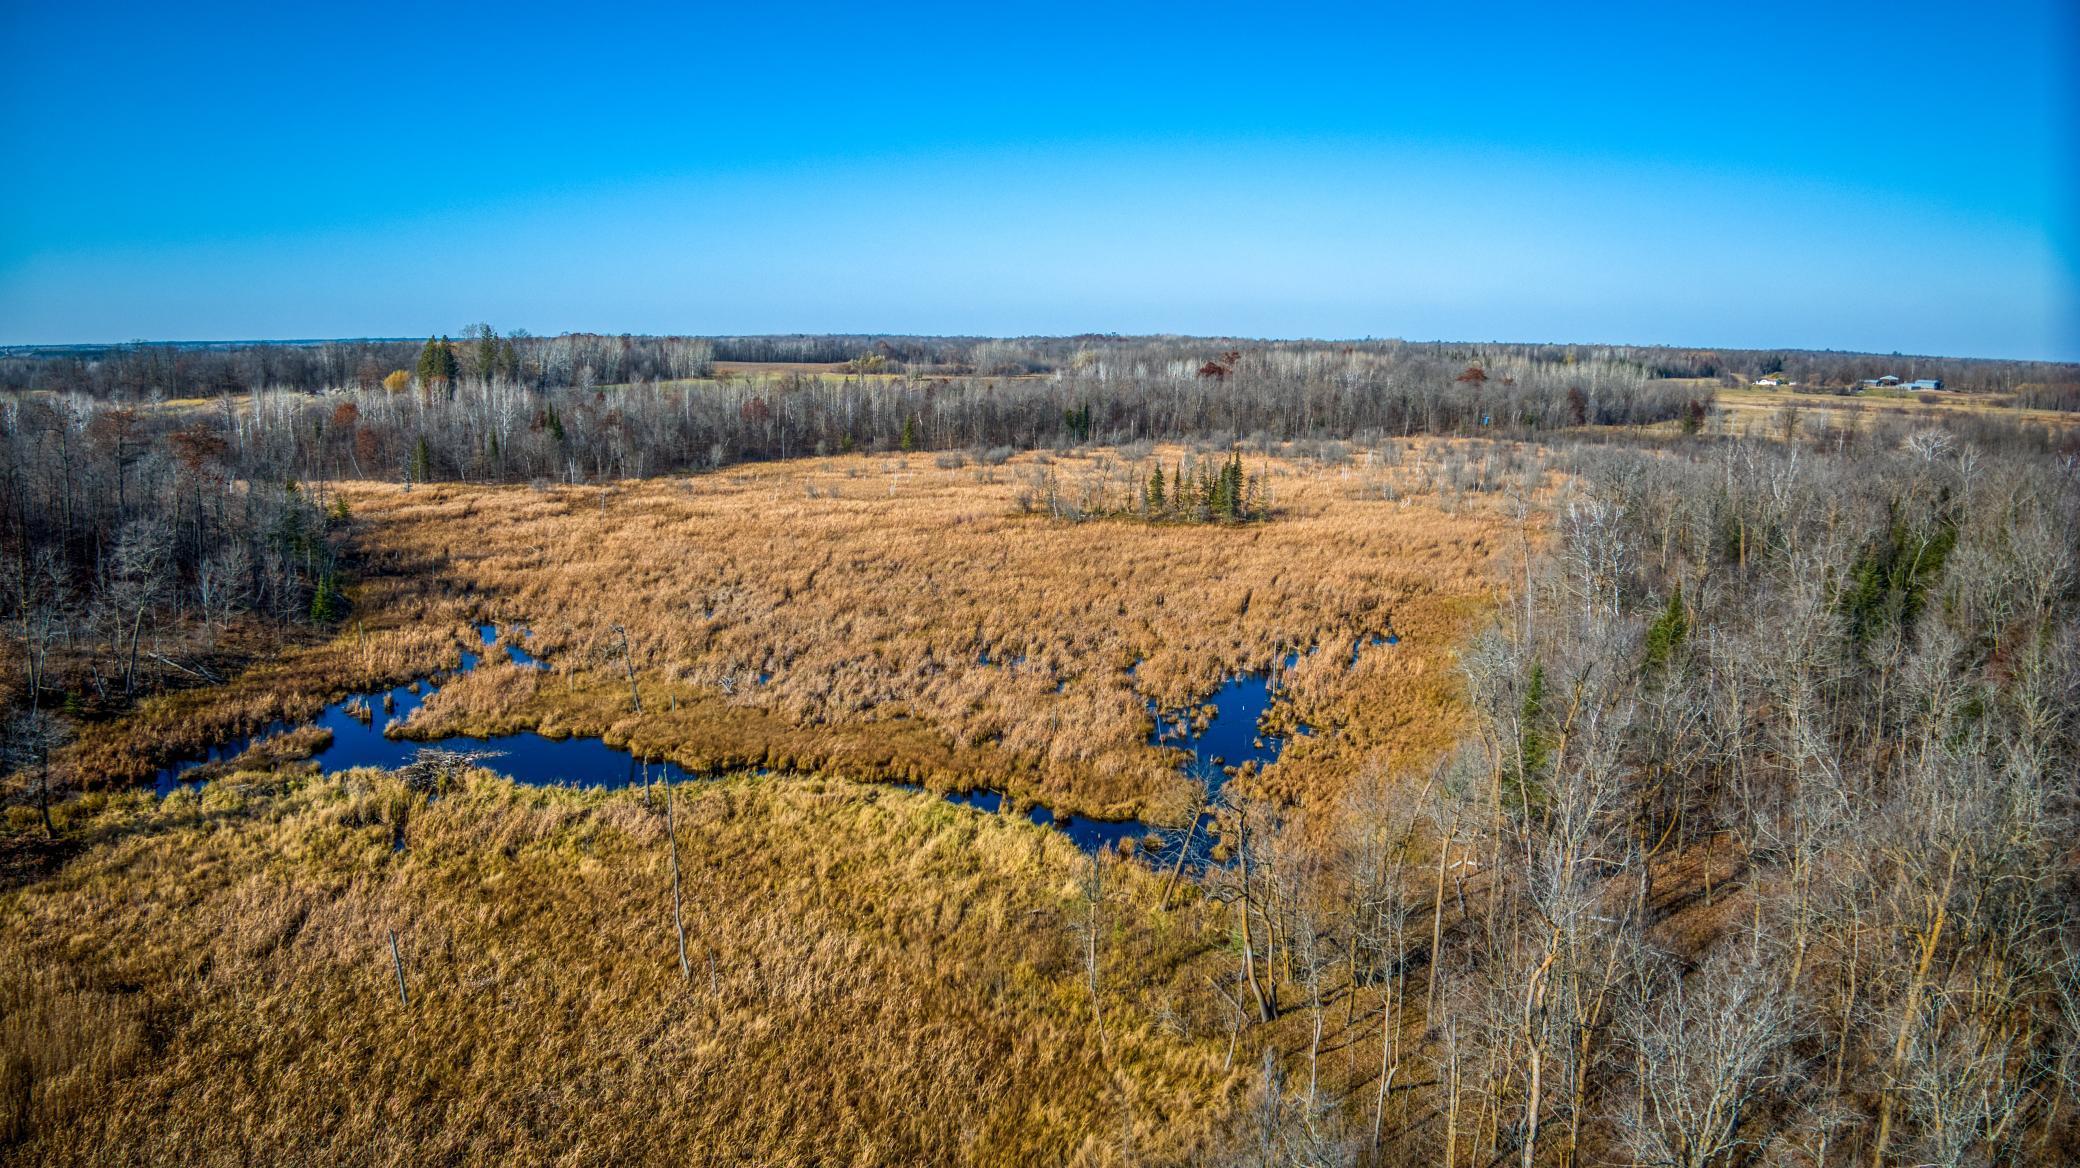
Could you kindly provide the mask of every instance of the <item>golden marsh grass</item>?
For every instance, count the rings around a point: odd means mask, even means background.
[[[29,1163],[568,1161],[817,1164],[1178,1162],[1204,1146],[1245,1080],[1214,1023],[1156,1025],[1157,1006],[1192,983],[1218,933],[1200,905],[1155,912],[1156,877],[1110,859],[1100,933],[1102,1039],[1085,982],[1080,881],[1090,862],[1058,835],[891,789],[811,780],[733,780],[680,787],[676,806],[692,977],[682,977],[676,954],[662,793],[525,789],[482,773],[429,803],[377,771],[323,779],[241,774],[160,803],[138,793],[91,797],[69,809],[67,830],[92,844],[52,878],[0,894],[0,1141]],[[402,1003],[387,942],[395,929],[410,1005]]]
[[[1381,482],[1413,475],[1411,460],[1369,471],[1276,459],[1253,460],[1279,514],[1272,523],[1232,527],[1103,520],[1075,523],[1020,512],[1019,497],[1043,473],[1066,490],[1134,490],[1140,470],[1103,455],[975,468],[893,456],[831,458],[600,488],[343,486],[375,547],[437,567],[444,594],[469,596],[478,615],[530,626],[529,648],[557,663],[555,673],[489,668],[443,689],[415,722],[417,733],[519,729],[595,734],[696,769],[756,765],[922,782],[937,788],[989,785],[1059,808],[1101,815],[1178,814],[1189,797],[1172,755],[1147,746],[1147,701],[1182,708],[1233,672],[1273,667],[1287,652],[1321,647],[1282,675],[1290,697],[1283,716],[1315,727],[1265,779],[1291,798],[1335,791],[1338,775],[1360,763],[1406,764],[1445,749],[1458,731],[1452,651],[1520,537],[1498,504],[1477,501],[1449,513],[1428,501],[1383,497]],[[624,634],[644,707],[636,716],[621,657]],[[1391,631],[1401,643],[1351,656],[1356,641]]]

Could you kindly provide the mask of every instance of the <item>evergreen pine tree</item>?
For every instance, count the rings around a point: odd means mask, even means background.
[[[414,482],[424,482],[430,480],[431,459],[430,446],[425,436],[421,435],[416,441],[411,464],[411,476]]]
[[[452,387],[460,374],[460,365],[453,343],[444,335],[440,339],[437,362],[439,378],[444,385]]]
[[[1518,810],[1528,810],[1531,804],[1533,788],[1538,784],[1541,772],[1549,760],[1551,750],[1544,727],[1544,707],[1545,681],[1542,663],[1533,663],[1520,711],[1518,754],[1513,777]]]
[[[326,624],[335,621],[344,614],[344,598],[338,591],[333,573],[327,572],[319,576],[311,603],[310,616],[313,623]]]
[[[1092,426],[1092,413],[1087,403],[1079,407],[1064,410],[1064,426],[1078,443],[1088,441]]]
[[[484,383],[490,383],[498,374],[500,338],[495,328],[486,323],[471,325],[464,337],[470,344],[469,355],[471,375]]]
[[[1680,583],[1678,583],[1660,616],[1650,625],[1645,638],[1645,669],[1650,672],[1657,672],[1668,664],[1675,650],[1687,636],[1688,620]]]
[[[905,452],[911,452],[917,450],[918,440],[915,414],[905,418],[900,438],[900,449]]]
[[[1144,496],[1145,510],[1151,517],[1164,510],[1166,502],[1165,486],[1163,472],[1158,460],[1151,473]]]
[[[417,367],[417,373],[422,389],[431,390],[436,387],[447,388],[452,386],[460,371],[459,361],[453,346],[446,336],[429,338],[420,355]]]
[[[419,356],[415,371],[422,388],[430,388],[434,381],[439,375],[439,344],[436,338],[429,336]]]
[[[1242,455],[1230,455],[1213,478],[1213,487],[1206,500],[1206,506],[1218,520],[1240,520],[1242,510]]]

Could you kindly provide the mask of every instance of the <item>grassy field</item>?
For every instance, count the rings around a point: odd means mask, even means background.
[[[21,1163],[228,1163],[627,1162],[826,1164],[1178,1162],[1215,1135],[1251,1064],[1229,1061],[1226,1029],[1199,982],[1223,936],[1197,904],[1154,911],[1155,879],[1129,863],[1108,860],[1097,915],[1097,995],[1088,978],[1086,860],[1062,837],[911,793],[833,782],[740,779],[680,789],[675,805],[691,977],[679,966],[663,795],[524,789],[482,773],[430,802],[376,771],[325,779],[244,774],[164,803],[130,792],[74,806],[67,831],[86,846],[57,876],[0,895],[0,1146]]]
[[[1752,425],[1759,434],[1780,428],[1782,411],[1815,411],[1819,416],[1838,417],[1845,413],[1864,413],[1874,417],[1901,417],[1935,428],[1977,414],[1996,415],[2004,419],[2060,429],[2080,425],[2080,413],[2015,407],[2004,395],[1877,388],[1855,394],[1801,393],[1791,389],[1745,386],[1715,389],[1715,402],[1733,430]]]

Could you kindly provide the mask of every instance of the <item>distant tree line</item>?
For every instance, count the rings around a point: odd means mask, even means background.
[[[583,334],[537,337],[520,330],[499,337],[487,324],[467,327],[453,343],[469,377],[501,379],[536,389],[599,386],[708,377],[717,363],[871,364],[875,371],[922,376],[1007,376],[1074,373],[1101,363],[1120,369],[1189,354],[1199,363],[1219,353],[1261,362],[1276,354],[1358,355],[1389,364],[1427,361],[1456,366],[1516,363],[1541,366],[1604,363],[1636,368],[1649,379],[1722,379],[1736,384],[1774,373],[1810,386],[1849,386],[1884,375],[1941,379],[1951,389],[2008,393],[2080,383],[2080,367],[2058,363],[1786,350],[1722,350],[1624,346],[1419,343],[1390,340],[1335,342],[1098,335],[1013,338],[887,336],[883,335],[653,336]],[[195,344],[142,342],[102,346],[22,346],[0,351],[0,389],[37,389],[141,400],[210,396],[265,388],[374,390],[392,371],[414,371],[423,341],[396,339]]]
[[[2072,375],[2068,374],[2069,379],[2061,382],[2047,383],[2025,383],[2017,388],[2014,397],[2014,403],[2021,407],[2074,412],[2080,412],[2080,379],[2071,379]]]
[[[1514,358],[1470,366],[1421,351],[1397,353],[1279,348],[1231,354],[1225,365],[1188,350],[1085,361],[1075,368],[1031,377],[830,377],[790,374],[709,381],[651,381],[588,390],[582,383],[544,389],[498,373],[505,351],[436,337],[415,352],[406,391],[348,386],[320,395],[277,389],[248,394],[246,409],[199,414],[201,425],[235,431],[233,446],[304,477],[524,481],[636,477],[743,461],[851,451],[1018,449],[1191,437],[1222,441],[1375,435],[1515,433],[1572,426],[1635,425],[1675,419],[1703,407],[1697,387],[1649,382],[1638,367],[1598,361],[1553,366]]]
[[[100,398],[146,401],[218,396],[267,389],[375,391],[395,371],[415,372],[425,344],[417,340],[364,340],[203,346],[141,343],[121,346],[18,349],[0,354],[0,389],[85,393]],[[539,389],[706,377],[712,370],[713,343],[695,337],[644,337],[573,334],[544,338],[518,331],[500,335],[487,324],[470,325],[451,345],[459,362],[458,374],[479,380],[497,379]]]

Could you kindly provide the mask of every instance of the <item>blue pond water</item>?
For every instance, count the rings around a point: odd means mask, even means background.
[[[1355,665],[1360,660],[1363,650],[1370,647],[1398,645],[1400,639],[1397,634],[1388,633],[1384,634],[1375,634],[1368,637],[1360,637],[1353,644],[1349,663]]]
[[[706,778],[665,760],[647,762],[593,737],[552,738],[532,731],[485,737],[453,735],[433,740],[390,738],[384,728],[409,717],[438,686],[434,676],[407,685],[353,694],[326,706],[313,723],[331,732],[331,742],[312,757],[322,774],[368,766],[392,769],[411,763],[421,748],[497,752],[487,766],[520,782],[537,785],[574,785],[616,788],[668,779],[676,783]],[[1231,677],[1193,708],[1214,708],[1201,729],[1193,731],[1191,712],[1150,710],[1154,723],[1149,745],[1182,749],[1190,754],[1183,769],[1206,785],[1209,797],[1218,792],[1231,769],[1250,762],[1266,767],[1277,760],[1285,740],[1259,732],[1260,720],[1279,694],[1274,674],[1260,671]],[[1155,831],[1141,820],[1108,821],[1073,815],[1059,817],[1037,805],[1026,813],[1032,823],[1060,830],[1086,852],[1117,848],[1125,840],[1142,841]],[[234,759],[258,739],[293,728],[278,722],[253,735],[224,742],[200,757],[180,761],[159,771],[154,785],[162,797],[190,782],[185,776],[204,764]],[[946,795],[948,801],[994,815],[1004,805],[1001,793],[983,789]],[[1212,844],[1208,819],[1202,816],[1193,834],[1190,856],[1198,863],[1209,862]],[[541,669],[551,667],[516,644],[502,649],[516,664]],[[477,630],[487,652],[499,651],[497,625],[483,624]],[[1353,650],[1353,661],[1364,646],[1397,643],[1392,635],[1362,640]],[[459,673],[476,669],[481,655],[463,652]],[[1281,662],[1288,669],[1300,658],[1295,652]]]
[[[1190,755],[1181,768],[1204,784],[1210,796],[1218,791],[1232,769],[1251,762],[1263,767],[1275,762],[1284,745],[1283,738],[1259,734],[1259,722],[1277,696],[1278,686],[1269,671],[1240,674],[1224,681],[1215,691],[1183,711],[1163,711],[1152,702],[1147,706],[1154,726],[1147,740],[1150,746],[1182,749]],[[1114,850],[1127,840],[1143,845],[1151,835],[1163,835],[1140,819],[1104,820],[1075,815],[1058,816],[1044,806],[1034,806],[1025,813],[1031,823],[1060,829],[1085,851]],[[991,814],[1002,812],[1004,796],[987,788],[946,794],[947,801]],[[1208,827],[1211,818],[1202,816],[1192,833],[1189,858],[1195,864],[1209,863],[1213,842]],[[1196,731],[1194,713],[1210,705],[1214,711]],[[1298,660],[1298,654],[1289,654],[1282,664],[1288,668]],[[1130,676],[1139,668],[1138,660],[1126,670]],[[996,665],[983,653],[978,663]],[[1023,662],[1022,656],[1010,662],[1015,667]]]
[[[1125,840],[1141,841],[1154,830],[1140,820],[1104,820],[1072,815],[1058,817],[1046,807],[1034,806],[1027,811],[1027,819],[1035,825],[1052,827],[1063,832],[1084,851],[1115,850]],[[945,797],[948,802],[973,808],[989,814],[998,814],[1002,809],[1004,796],[993,790],[978,789],[970,791],[948,793]]]
[[[1213,693],[1195,705],[1213,707],[1215,713],[1200,731],[1193,732],[1189,712],[1150,710],[1155,722],[1147,743],[1152,746],[1185,749],[1192,757],[1184,766],[1187,773],[1204,782],[1210,795],[1218,792],[1231,769],[1252,762],[1265,767],[1276,761],[1285,744],[1282,737],[1261,734],[1258,725],[1277,695],[1277,685],[1271,673],[1248,673],[1227,679]],[[1296,657],[1287,657],[1288,668]]]
[[[488,766],[518,781],[538,785],[572,784],[617,787],[644,782],[644,762],[595,738],[551,738],[532,731],[485,737],[454,735],[430,741],[390,738],[383,731],[390,722],[406,720],[438,686],[431,678],[410,685],[352,694],[325,707],[312,724],[331,731],[331,742],[311,758],[326,775],[362,765],[395,769],[412,761],[421,748],[501,752]],[[275,723],[255,735],[232,740],[213,748],[205,758],[184,760],[159,771],[155,786],[162,796],[182,785],[184,775],[205,763],[233,759],[259,738],[292,728],[288,723]],[[648,762],[649,781],[683,781],[698,777],[671,762]],[[515,663],[536,668],[548,667],[522,648],[510,646],[505,650]],[[497,644],[497,627],[485,624],[478,629],[488,652]],[[475,669],[481,659],[477,654],[463,653],[460,673]],[[350,708],[363,702],[371,716],[365,724]]]

